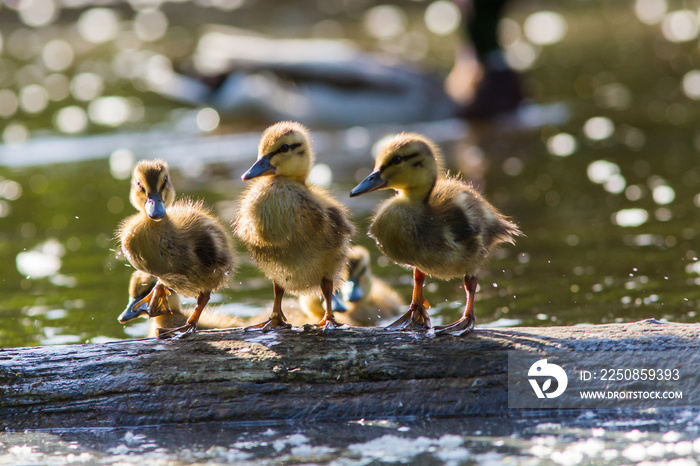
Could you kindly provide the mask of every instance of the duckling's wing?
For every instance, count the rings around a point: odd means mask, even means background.
[[[513,237],[521,234],[516,225],[510,221],[470,186],[454,178],[447,178],[442,180],[436,186],[432,204],[439,212],[449,231],[458,243],[469,244],[476,240],[488,248],[492,247],[504,242],[514,243]]]
[[[455,241],[459,243],[466,243],[472,240],[479,232],[479,226],[478,222],[470,221],[462,207],[456,203],[451,205],[447,205],[442,217],[449,231],[452,235]]]
[[[354,225],[348,221],[344,212],[339,208],[335,206],[331,206],[326,209],[326,213],[330,220],[332,229],[338,233],[338,235],[353,235],[355,231]]]
[[[318,209],[324,213],[327,224],[330,228],[330,231],[336,234],[342,240],[355,233],[355,227],[348,219],[348,210],[325,190],[316,186],[310,186],[309,189],[310,199],[314,200],[305,204],[308,206],[314,205],[313,210]],[[316,216],[316,215],[309,215],[309,218]]]

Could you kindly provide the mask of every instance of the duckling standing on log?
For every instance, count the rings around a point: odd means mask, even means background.
[[[148,315],[148,303],[143,300],[153,289],[158,282],[157,278],[147,273],[137,270],[132,273],[129,284],[129,295],[130,301],[127,307],[118,318],[119,322],[123,324],[139,317]],[[166,312],[158,315],[152,320],[147,337],[156,337],[168,329],[180,327],[187,323],[188,315],[181,306],[180,297],[177,292],[172,291],[168,295],[167,300],[171,312]],[[221,329],[239,327],[243,324],[241,320],[233,316],[221,314],[203,314],[197,324],[197,329]]]
[[[126,219],[122,224],[117,234],[126,257],[135,268],[158,277],[158,282],[150,293],[133,307],[137,308],[144,302],[149,302],[149,317],[155,317],[165,312],[170,312],[167,301],[167,287],[185,296],[197,298],[197,305],[185,324],[161,334],[162,336],[178,332],[189,333],[195,330],[199,319],[212,291],[224,286],[233,270],[234,260],[230,239],[221,223],[199,202],[188,200],[175,201],[175,191],[171,182],[167,163],[161,160],[139,162],[134,168],[131,185],[130,201],[140,212]]]
[[[245,181],[252,180],[249,187],[242,196],[237,216],[234,222],[234,231],[242,241],[262,272],[273,281],[275,299],[269,321],[248,328],[265,330],[290,327],[282,311],[281,302],[285,290],[300,295],[321,293],[327,303],[324,316],[317,326],[327,329],[338,327],[331,307],[334,285],[338,284],[350,238],[355,229],[348,220],[345,208],[326,191],[305,183],[314,159],[309,133],[306,128],[296,122],[280,122],[266,129],[260,141],[257,162],[241,177]]]
[[[467,304],[462,317],[453,324],[435,328],[438,333],[466,334],[473,328],[475,320],[474,309],[474,297],[477,286],[477,273],[493,251],[503,242],[514,244],[514,237],[522,234],[516,225],[499,212],[471,187],[458,179],[444,173],[441,156],[435,144],[423,135],[401,132],[387,143],[377,158],[373,172],[351,191],[351,197],[381,189],[395,189],[397,195],[383,202],[374,215],[369,233],[383,253],[397,263],[413,267],[414,286],[411,304],[406,314],[386,328],[391,330],[414,329],[428,329],[431,322],[426,311],[427,302],[423,297],[422,290],[426,274],[445,280],[463,276]]]
[[[339,321],[350,325],[363,326],[370,326],[375,324],[377,320],[399,315],[403,304],[399,295],[382,280],[371,273],[369,252],[366,248],[357,245],[350,247],[347,256],[347,273],[342,274],[348,278],[344,290],[349,287],[349,292],[343,294],[343,303],[347,311],[337,316]],[[320,318],[324,312],[321,301],[318,297],[311,295],[304,295],[299,298],[300,307],[307,315]]]

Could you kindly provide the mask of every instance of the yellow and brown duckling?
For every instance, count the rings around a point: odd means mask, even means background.
[[[427,302],[423,297],[422,290],[426,274],[445,280],[463,277],[467,303],[462,317],[453,324],[436,328],[437,332],[460,334],[468,333],[474,326],[474,297],[477,286],[477,272],[500,243],[514,243],[514,237],[522,234],[516,225],[499,212],[476,191],[465,183],[445,173],[439,151],[434,143],[422,135],[402,132],[384,146],[376,160],[374,171],[351,191],[351,197],[381,189],[394,189],[398,194],[380,204],[373,218],[369,233],[375,240],[380,250],[392,260],[399,264],[413,267],[414,286],[411,304],[407,313],[387,328],[392,329],[425,329],[430,327],[430,320],[426,310]]]
[[[199,319],[212,291],[224,286],[233,270],[234,260],[230,238],[222,225],[202,203],[186,200],[175,201],[176,194],[171,181],[167,163],[162,160],[140,162],[134,167],[131,184],[130,201],[139,212],[128,218],[121,224],[118,234],[122,249],[129,262],[137,269],[157,277],[159,282],[142,301],[149,302],[149,316],[154,317],[168,311],[168,288],[188,297],[197,297],[197,305],[186,323],[161,335],[177,332],[188,333],[195,330]]]
[[[342,312],[336,315],[339,322],[354,326],[370,326],[375,325],[377,321],[399,315],[403,305],[401,298],[387,283],[372,274],[370,267],[370,257],[369,252],[366,248],[357,245],[350,248],[347,255],[347,272],[343,275],[347,280],[340,298],[336,292],[333,299],[339,299],[347,311],[339,311],[334,307],[335,312]],[[312,317],[321,318],[324,312],[321,300],[315,295],[304,295],[299,298],[299,304],[304,313]]]
[[[295,122],[280,122],[266,129],[260,141],[257,162],[241,177],[245,181],[250,181],[250,185],[242,197],[234,226],[235,231],[262,272],[273,281],[275,299],[269,320],[249,329],[267,329],[289,327],[280,304],[285,290],[298,295],[321,293],[327,303],[323,318],[317,325],[324,328],[338,327],[331,306],[331,298],[343,267],[350,237],[355,229],[348,220],[345,208],[323,189],[306,184],[306,180],[314,160],[308,129]]]
[[[148,317],[148,302],[143,299],[151,292],[158,282],[157,278],[147,273],[137,270],[132,273],[129,285],[129,303],[117,320],[123,324],[142,316]],[[147,337],[156,337],[170,329],[184,326],[187,322],[189,315],[181,306],[180,297],[177,292],[171,291],[167,298],[168,306],[171,312],[167,312],[158,315],[152,319]],[[215,313],[203,314],[197,324],[197,329],[222,329],[238,327],[243,325],[243,321],[233,316]]]

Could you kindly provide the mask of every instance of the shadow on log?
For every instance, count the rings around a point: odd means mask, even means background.
[[[203,331],[180,340],[130,340],[101,344],[8,349],[0,351],[0,425],[9,429],[129,426],[210,421],[268,421],[379,418],[408,416],[518,415],[508,410],[508,350],[539,352],[547,350],[595,351],[684,350],[700,347],[700,324],[664,324],[646,320],[640,323],[567,327],[477,329],[466,337],[440,336],[410,332],[389,332],[375,328],[340,329],[324,336],[320,331],[285,330],[266,333],[245,333],[241,330]]]

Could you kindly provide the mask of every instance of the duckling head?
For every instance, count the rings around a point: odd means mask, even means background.
[[[413,133],[401,133],[392,138],[383,148],[376,159],[374,171],[350,192],[350,196],[353,197],[364,193],[382,189],[394,189],[407,197],[424,199],[431,191],[437,179],[442,173],[442,161],[439,150],[435,144],[427,138],[421,135]]]
[[[245,181],[267,175],[274,175],[283,176],[297,180],[304,183],[314,161],[309,132],[303,125],[295,122],[280,122],[266,129],[261,138],[259,145],[257,162],[241,177]]]
[[[133,172],[130,196],[130,201],[134,207],[143,212],[151,219],[155,221],[159,221],[165,217],[167,208],[174,202],[176,194],[171,182],[167,163],[162,160],[157,160],[151,161],[145,160],[139,162],[135,167]]]
[[[349,292],[345,300],[351,302],[358,302],[367,296],[371,287],[370,257],[367,249],[358,245],[350,248],[347,253],[348,273],[348,278],[347,283],[349,286]]]

